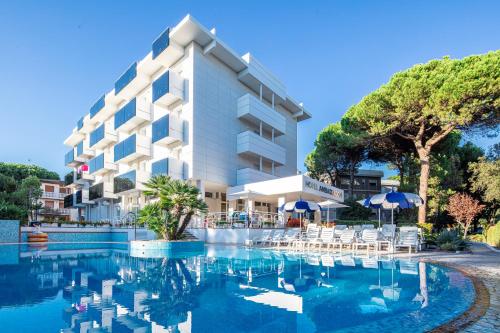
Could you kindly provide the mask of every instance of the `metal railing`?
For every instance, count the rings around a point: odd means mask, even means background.
[[[234,211],[232,212],[210,212],[202,217],[194,217],[190,224],[190,227],[197,228],[282,228],[284,225],[282,214],[255,211],[251,212],[241,211]]]
[[[55,208],[43,207],[45,208],[41,208],[38,213],[42,215],[70,215],[71,212],[70,209],[62,208]]]
[[[63,198],[67,195],[66,193],[54,192],[48,192],[44,191],[42,195],[42,198],[46,198],[61,199],[65,199]]]

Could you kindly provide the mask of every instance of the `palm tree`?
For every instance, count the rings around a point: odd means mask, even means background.
[[[158,200],[145,206],[141,211],[139,215],[139,221],[143,223],[147,223],[149,228],[157,233],[157,235],[166,240],[176,240],[181,238],[185,229],[195,214],[203,213],[207,211],[207,205],[200,197],[200,191],[194,186],[186,181],[173,179],[165,175],[159,175],[151,178],[145,185],[147,189],[144,191],[145,195]]]

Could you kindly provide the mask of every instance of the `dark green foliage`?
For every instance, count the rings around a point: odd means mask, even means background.
[[[371,209],[365,207],[361,205],[352,199],[348,199],[344,203],[350,207],[341,209],[339,218],[342,220],[368,220],[372,213]]]
[[[446,251],[458,251],[463,250],[467,248],[467,243],[463,239],[460,234],[457,230],[442,230],[437,236],[435,241],[439,248]]]
[[[48,171],[47,169],[34,165],[28,165],[13,163],[0,162],[0,174],[14,178],[18,182],[30,176],[34,176],[40,179],[47,179],[60,180],[59,176],[56,172]]]

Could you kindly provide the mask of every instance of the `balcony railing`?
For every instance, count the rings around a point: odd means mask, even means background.
[[[81,142],[77,144],[76,149],[76,157],[82,158],[85,159],[89,158],[95,155],[95,152],[87,147],[86,143],[85,141],[81,141]]]
[[[251,94],[246,94],[238,99],[237,105],[238,109],[238,117],[258,126],[262,123],[264,130],[274,131],[274,136],[278,136],[286,133],[286,121],[285,117]]]
[[[116,96],[122,99],[130,99],[143,89],[149,84],[150,80],[149,76],[148,76],[143,73],[138,72],[137,67],[137,62],[134,62],[120,77],[115,83],[115,90],[114,92]]]
[[[67,208],[60,208],[42,207],[44,208],[40,209],[39,214],[44,215],[69,215],[71,214],[71,210]]]
[[[173,158],[166,158],[152,163],[152,170],[151,175],[153,176],[162,174],[167,175],[173,178],[178,179],[185,179],[185,166],[183,162]]]
[[[143,135],[133,134],[126,139],[118,143],[114,147],[114,162],[127,163],[140,158],[147,157],[151,157],[151,143],[150,139]]]
[[[107,124],[102,124],[90,133],[90,140],[89,144],[91,148],[101,149],[107,146],[112,143],[119,141],[115,132],[107,128]]]
[[[251,131],[246,131],[241,133],[237,137],[237,153],[239,154],[254,155],[252,156],[262,157],[275,162],[280,165],[286,164],[286,150],[282,147],[267,139]]]
[[[110,159],[109,154],[105,153],[102,153],[89,161],[88,165],[89,167],[89,173],[95,175],[101,175],[108,172],[112,171],[116,171],[118,169],[116,164],[111,162],[110,163]]]
[[[117,197],[116,196],[113,192],[113,184],[111,183],[106,182],[102,183],[99,183],[94,185],[89,188],[89,200],[94,201],[94,200],[107,199],[114,199]]]
[[[163,106],[167,107],[173,103],[183,99],[183,82],[182,78],[175,73],[171,71],[167,71],[155,80],[152,85],[152,97],[153,103]]]
[[[176,62],[183,56],[184,52],[183,48],[172,42],[169,37],[170,29],[168,28],[152,43],[152,58],[156,61],[160,62],[164,66],[168,68],[169,67]]]
[[[90,118],[92,118],[101,110],[105,107],[105,95],[102,96],[102,97],[98,99],[90,109]]]
[[[276,176],[265,172],[250,168],[245,168],[237,170],[237,185],[241,185],[251,183],[269,180],[275,179],[278,177]]]
[[[119,110],[116,112],[114,120],[114,126],[115,130],[120,129],[120,130],[129,131],[134,128],[142,124],[151,120],[151,111],[147,102],[143,99],[134,98]]]
[[[66,193],[54,192],[48,192],[44,191],[42,195],[42,198],[60,199],[64,199],[64,198],[66,195]]]
[[[181,120],[171,114],[167,114],[167,115],[157,120],[152,123],[152,143],[168,145],[176,143],[182,143],[183,139],[183,125]]]

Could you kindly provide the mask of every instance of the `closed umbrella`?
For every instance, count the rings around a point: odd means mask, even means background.
[[[346,208],[350,206],[348,206],[332,200],[327,200],[317,204],[323,209],[327,208],[327,224],[329,221],[329,212],[330,208],[335,208],[333,209],[342,208]]]

